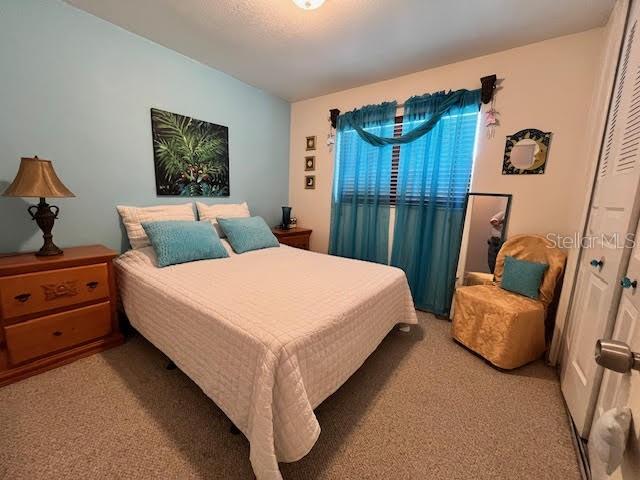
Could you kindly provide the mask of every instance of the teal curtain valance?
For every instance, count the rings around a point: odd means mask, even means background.
[[[372,117],[383,106],[396,108],[396,102],[388,102],[381,105],[368,106],[340,115],[338,119],[338,131],[353,128],[362,139],[371,145],[381,147],[388,145],[405,144],[412,142],[430,132],[442,117],[453,107],[462,108],[480,104],[480,89],[472,90],[461,89],[447,93],[443,92],[412,97],[405,102],[405,111],[410,111],[414,114],[419,114],[421,110],[430,114],[428,118],[410,131],[398,137],[386,137],[378,136],[367,128],[368,124],[375,121]],[[430,109],[434,104],[438,107],[434,110]]]
[[[364,106],[345,113],[339,116],[337,130],[342,131],[347,130],[351,128],[356,129],[366,129],[378,127],[382,124],[388,124],[390,120],[392,123],[397,109],[397,101],[391,101],[378,104]],[[378,136],[371,134],[375,137]]]

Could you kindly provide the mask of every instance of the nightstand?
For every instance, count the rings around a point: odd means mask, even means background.
[[[309,242],[312,231],[313,230],[299,227],[293,227],[289,229],[283,229],[275,226],[272,231],[280,243],[293,247],[309,250]]]
[[[0,256],[0,386],[34,375],[122,343],[124,338],[119,331],[116,313],[116,287],[112,261],[118,253],[103,246],[97,245],[64,249],[63,255],[40,257],[30,253]]]

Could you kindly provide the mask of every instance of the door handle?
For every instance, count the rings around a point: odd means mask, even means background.
[[[596,343],[595,352],[595,359],[597,363],[605,368],[621,373],[626,373],[632,370],[640,370],[640,353],[632,351],[626,343],[620,341],[599,339]]]
[[[620,284],[624,289],[631,288],[636,289],[638,283],[636,280],[632,280],[625,276],[621,281]]]
[[[594,259],[590,261],[590,264],[592,267],[602,269],[604,263],[603,259]]]

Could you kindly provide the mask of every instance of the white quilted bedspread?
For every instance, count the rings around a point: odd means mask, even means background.
[[[396,323],[416,324],[417,320],[410,291],[404,273],[396,268],[309,252],[283,246],[220,258],[156,269],[152,247],[129,251],[116,260],[120,293],[127,315],[135,328],[176,363],[226,414],[249,439],[251,463],[258,480],[281,479],[277,461],[293,462],[310,452],[321,432],[313,409],[334,392],[356,371]]]

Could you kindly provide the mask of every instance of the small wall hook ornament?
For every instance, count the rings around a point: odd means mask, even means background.
[[[485,113],[485,126],[487,129],[487,138],[492,139],[495,135],[495,127],[499,125],[499,120],[497,117],[499,113],[493,106],[493,100],[491,106]]]
[[[329,132],[327,138],[327,145],[331,152],[335,143],[335,133],[337,126],[337,122],[340,111],[339,109],[332,109],[328,112],[330,113],[329,117],[329,121],[330,125]]]

